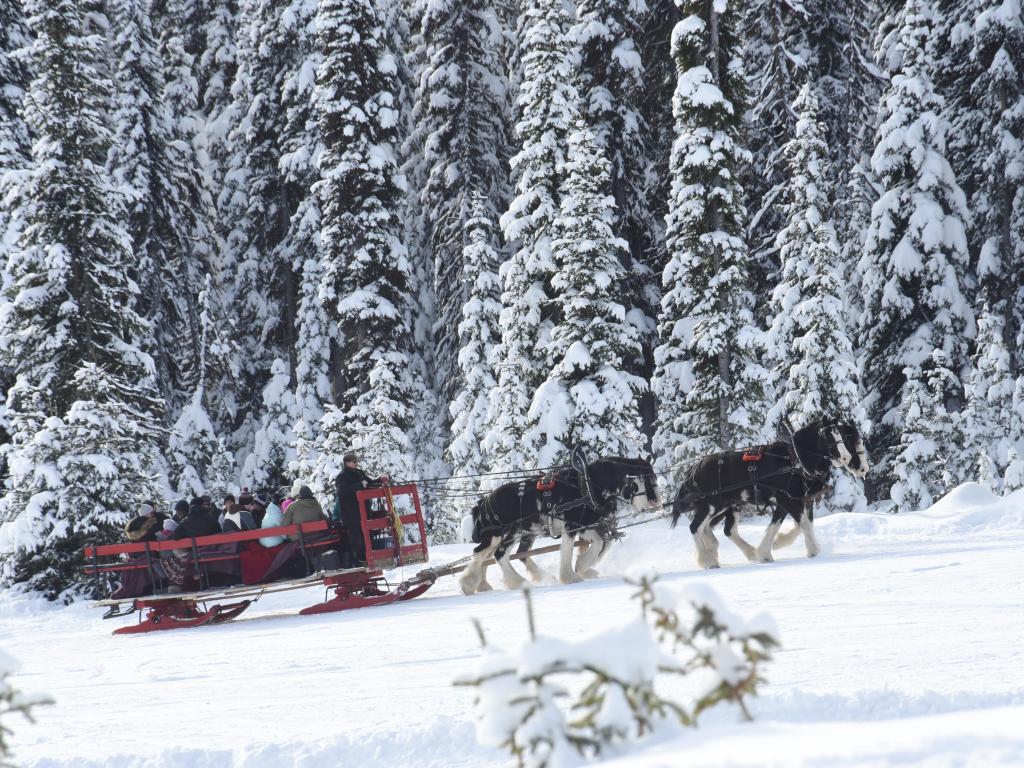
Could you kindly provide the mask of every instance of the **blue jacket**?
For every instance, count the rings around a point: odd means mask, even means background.
[[[267,508],[262,523],[261,528],[272,528],[281,526],[283,523],[283,513],[280,507],[272,502]],[[260,544],[266,547],[272,547],[280,544],[287,540],[285,536],[268,536],[259,539]]]

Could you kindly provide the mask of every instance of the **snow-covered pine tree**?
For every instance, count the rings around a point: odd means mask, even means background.
[[[621,254],[629,245],[614,234],[615,219],[610,164],[596,138],[581,117],[569,135],[566,157],[559,170],[564,180],[552,249],[555,271],[551,282],[559,312],[545,349],[548,376],[535,393],[530,410],[530,443],[539,446],[538,460],[542,466],[565,463],[572,447],[583,447],[587,456],[639,456],[644,444],[638,408],[638,396],[646,387],[644,380],[627,372],[627,363],[639,354],[640,343],[637,329],[627,321],[625,308],[620,301],[626,276]]]
[[[1012,372],[1009,350],[1005,346],[1002,315],[992,313],[987,303],[978,315],[978,334],[975,353],[966,386],[966,406],[962,416],[965,459],[962,476],[978,480],[996,492],[1001,491],[1003,479],[1010,462],[1010,452],[1019,438],[1011,432],[1015,420],[1013,399],[1016,382]]]
[[[521,148],[511,161],[516,194],[500,222],[513,254],[500,270],[503,285],[500,344],[496,358],[498,385],[492,394],[492,428],[485,441],[485,449],[491,457],[493,469],[501,471],[536,467],[539,447],[527,441],[529,426],[528,412],[533,394],[545,377],[546,365],[542,350],[551,328],[551,279],[556,269],[550,249],[560,202],[562,180],[558,169],[564,160],[567,136],[576,121],[579,98],[573,80],[567,36],[569,19],[563,4],[555,0],[539,0],[525,8],[519,24],[518,55],[521,72],[517,97],[518,119],[514,134]]]
[[[200,387],[195,390],[191,402],[181,409],[180,414],[170,431],[166,456],[169,467],[168,482],[177,497],[188,497],[199,496],[206,492],[209,469],[212,463],[217,445],[216,431],[204,406],[204,389]]]
[[[944,352],[934,348],[919,365],[916,359],[905,368],[904,397],[899,406],[900,440],[892,465],[893,483],[889,492],[897,511],[917,511],[928,507],[958,482],[957,471],[960,467],[956,454],[962,450],[963,440],[959,427],[961,414],[949,412],[944,402],[947,393],[961,385]]]
[[[16,186],[17,172],[26,170],[29,165],[30,144],[28,132],[20,112],[25,88],[28,84],[29,74],[24,62],[13,54],[28,43],[22,10],[22,0],[0,0],[0,264],[5,263],[7,249],[17,238],[17,232],[12,228],[14,200],[7,200],[8,193]]]
[[[36,140],[33,149],[33,169],[20,192],[22,233],[8,260],[7,304],[0,333],[17,377],[9,397],[15,436],[11,475],[2,506],[19,513],[4,560],[4,580],[22,582],[54,599],[77,582],[81,545],[115,540],[134,502],[155,496],[155,464],[163,404],[157,395],[153,360],[141,350],[150,347],[148,326],[134,309],[140,296],[130,238],[124,227],[126,212],[123,196],[104,167],[112,139],[108,125],[113,87],[107,65],[107,48],[101,33],[109,24],[95,4],[31,0],[26,6],[34,39],[31,55],[38,68],[25,97],[25,120]],[[56,465],[52,477],[40,482],[36,460]]]
[[[670,161],[671,149],[675,136],[672,100],[677,78],[674,62],[671,55],[671,33],[680,17],[680,11],[673,0],[647,0],[647,11],[641,18],[641,28],[636,41],[644,71],[638,105],[645,130],[644,142],[648,149],[646,198],[654,222],[657,227],[657,238],[647,261],[655,275],[649,286],[653,296],[652,304],[656,309],[659,291],[657,276],[661,274],[665,262],[664,243],[664,222],[669,197]]]
[[[797,117],[794,105],[800,83],[808,78],[812,54],[806,35],[809,23],[804,3],[799,0],[756,0],[744,4],[743,23],[744,57],[759,64],[748,71],[750,109],[748,113],[747,140],[754,160],[744,184],[750,218],[749,227],[750,256],[756,291],[770,293],[769,276],[774,275],[779,267],[775,247],[776,236],[785,225],[785,204],[784,193],[787,176],[783,148],[794,136]],[[768,302],[760,304],[767,311]]]
[[[758,334],[753,326],[752,297],[748,280],[748,256],[744,238],[746,214],[742,202],[738,175],[751,156],[739,143],[744,105],[744,69],[739,53],[737,4],[680,1],[684,16],[673,32],[673,52],[679,78],[673,104],[677,134],[672,157],[672,193],[667,220],[668,263],[662,276],[664,293],[659,320],[660,345],[655,353],[656,369],[652,384],[660,406],[654,449],[658,469],[665,472],[696,456],[755,439],[762,427],[759,400],[766,373],[754,360]]]
[[[309,477],[319,439],[319,422],[330,396],[328,376],[330,328],[320,295],[323,266],[320,253],[321,205],[313,187],[319,176],[319,159],[323,150],[318,122],[315,93],[316,73],[323,59],[317,43],[316,5],[298,1],[284,7],[281,16],[286,48],[289,52],[288,70],[283,81],[281,99],[286,118],[279,141],[281,148],[282,195],[291,214],[280,250],[280,260],[290,262],[296,277],[297,300],[287,297],[285,304],[296,303],[295,332],[296,347],[287,351],[294,373],[294,392],[286,396],[292,420],[281,436],[289,441],[287,466],[275,468],[274,474],[284,481],[285,474]],[[269,410],[264,416],[265,423],[280,419],[284,405],[271,405],[264,390],[264,402]],[[276,393],[275,377],[267,386]]]
[[[338,335],[328,319],[328,311],[321,297],[323,266],[319,252],[306,258],[299,266],[301,278],[297,322],[297,340],[295,382],[293,404],[293,421],[288,431],[295,444],[294,463],[289,462],[288,469],[293,476],[310,478],[314,468],[318,446],[321,440],[320,421],[324,414],[325,405],[331,402],[331,392],[329,376],[330,339]],[[268,410],[264,418],[276,419],[276,407],[266,402]],[[319,219],[319,205],[317,205],[317,219]]]
[[[262,420],[255,436],[253,452],[246,458],[242,473],[242,484],[254,488],[277,488],[288,484],[288,478],[292,476],[291,464],[296,458],[294,426],[298,420],[298,411],[286,360],[278,358],[272,364],[270,380],[263,392],[264,407]]]
[[[827,193],[832,176],[827,169],[830,163],[825,127],[818,119],[818,103],[811,83],[805,83],[794,106],[798,116],[794,136],[783,149],[790,169],[785,191],[787,224],[775,240],[781,264],[780,279],[773,291],[774,317],[768,334],[767,349],[773,368],[773,391],[779,399],[768,412],[767,424],[774,424],[787,415],[798,428],[822,417],[855,423],[863,430],[866,424],[850,332],[849,306],[839,248]],[[862,482],[854,482],[845,472],[835,471],[832,482],[835,490],[827,503],[838,508],[862,508],[865,502]]]
[[[848,304],[839,268],[840,255],[827,194],[829,157],[823,127],[818,118],[818,103],[810,84],[804,84],[794,105],[798,116],[794,136],[783,149],[790,170],[785,192],[787,224],[775,240],[781,263],[780,279],[773,292],[774,317],[767,342],[779,401],[769,412],[769,424],[788,414],[798,428],[820,417],[863,422],[858,377],[847,321]]]
[[[1007,457],[1007,466],[1002,479],[1002,486],[1005,494],[1024,488],[1024,376],[1018,376],[1015,383],[1007,432],[1010,444]]]
[[[645,0],[581,0],[576,6],[576,21],[571,31],[575,48],[579,57],[576,68],[583,113],[610,165],[610,193],[614,200],[613,232],[627,242],[627,250],[620,253],[627,277],[621,289],[629,319],[638,327],[642,347],[626,361],[627,371],[650,379],[653,346],[657,343],[655,318],[658,296],[655,272],[647,265],[662,236],[661,226],[651,209],[649,198],[650,131],[640,110],[643,89],[644,69],[636,41],[641,31],[641,21],[647,10]],[[642,397],[648,420],[653,419],[653,403],[648,391]]]
[[[877,133],[871,167],[882,188],[874,206],[859,269],[866,307],[861,323],[864,387],[871,395],[867,404],[873,428],[868,447],[874,463],[874,497],[885,497],[894,478],[894,463],[906,427],[900,403],[909,397],[905,368],[921,371],[913,395],[921,399],[923,418],[946,409],[952,414],[962,407],[963,391],[960,375],[967,362],[967,340],[974,335],[974,316],[960,286],[969,261],[965,233],[966,203],[944,153],[947,125],[941,115],[942,102],[933,89],[929,73],[933,66],[927,43],[933,27],[933,15],[927,0],[908,0],[897,53],[902,69],[895,74],[882,102],[883,121]],[[937,403],[925,403],[939,385],[948,387]],[[950,366],[949,376],[937,369],[942,363]],[[931,486],[933,495],[944,489]]]
[[[147,8],[138,0],[109,0],[113,24],[117,90],[114,105],[114,139],[109,164],[115,180],[127,197],[129,212],[128,224],[139,265],[138,279],[142,293],[141,312],[153,328],[154,348],[149,351],[154,358],[163,395],[171,411],[183,406],[198,384],[201,331],[199,324],[198,295],[203,288],[203,276],[208,270],[210,233],[202,210],[191,205],[201,194],[192,171],[192,154],[175,138],[173,120],[163,100],[165,89]]]
[[[13,53],[28,43],[20,0],[0,0],[0,317],[4,312],[4,288],[8,281],[6,270],[8,251],[18,239],[17,220],[13,213],[19,205],[16,196],[19,175],[23,175],[29,167],[30,143],[27,129],[19,112],[29,76],[24,63]],[[0,352],[0,488],[7,475],[7,461],[4,451],[10,440],[10,426],[5,405],[8,390],[13,381],[13,374]]]
[[[835,187],[835,194],[829,194],[830,198],[840,197],[849,182],[850,173],[861,152],[860,139],[862,135],[860,127],[877,113],[878,99],[873,87],[878,78],[878,72],[870,63],[870,32],[874,9],[872,0],[817,0],[804,6],[807,17],[808,29],[805,33],[811,52],[809,59],[809,73],[820,110],[820,118],[825,130],[824,138],[830,154],[830,181]]]
[[[396,108],[395,58],[384,42],[388,39],[377,7],[369,1],[322,0],[318,12],[318,31],[323,60],[317,74],[317,105],[324,150],[320,158],[320,180],[315,187],[322,210],[321,260],[324,265],[321,293],[330,323],[341,332],[332,337],[330,356],[331,387],[334,403],[321,420],[323,447],[316,472],[318,486],[326,487],[340,468],[341,453],[352,448],[362,453],[365,465],[384,467],[393,477],[411,477],[413,468],[408,436],[412,425],[411,405],[419,384],[409,360],[410,334],[408,315],[410,264],[400,238],[397,214],[403,190],[395,153],[399,115]]]
[[[462,256],[465,231],[478,195],[487,203],[483,214],[493,221],[506,209],[510,195],[507,168],[509,153],[509,96],[505,53],[507,35],[492,0],[447,1],[423,4],[419,26],[423,63],[418,77],[412,114],[413,130],[405,145],[411,183],[415,184],[411,208],[422,241],[418,245],[430,263],[438,315],[433,332],[436,345],[435,357],[440,395],[452,401],[462,384],[460,378],[458,329],[463,306],[470,296],[471,286],[462,282]]]
[[[295,206],[281,175],[282,145],[286,136],[287,114],[281,105],[286,78],[297,69],[293,59],[309,50],[298,45],[291,36],[294,31],[282,21],[283,4],[272,0],[245,0],[240,4],[236,80],[231,89],[234,102],[228,112],[235,120],[228,138],[233,150],[226,159],[225,185],[219,197],[220,217],[224,227],[223,272],[234,280],[225,286],[226,298],[236,324],[236,339],[241,375],[239,398],[242,409],[229,442],[231,448],[250,445],[261,416],[262,396],[274,358],[285,357],[294,367],[296,309],[298,300],[295,265],[282,247]],[[315,152],[315,144],[306,147]]]
[[[979,74],[970,89],[971,102],[978,116],[977,131],[960,138],[973,149],[978,178],[970,199],[973,221],[971,232],[972,254],[976,254],[976,268],[985,299],[1001,318],[1005,344],[1015,351],[1011,363],[1014,374],[1024,373],[1024,351],[1020,348],[1024,337],[1024,25],[1018,0],[988,0],[982,4],[974,24],[972,60]]]
[[[472,216],[467,220],[462,257],[462,281],[469,286],[469,297],[462,307],[462,320],[459,325],[459,364],[463,384],[450,407],[452,422],[452,437],[445,456],[455,475],[476,475],[490,470],[490,463],[482,448],[483,439],[489,428],[489,395],[497,384],[493,366],[495,349],[500,337],[498,322],[501,309],[500,301],[499,258],[495,244],[496,238],[494,222],[489,215],[490,203],[478,192],[471,200]],[[474,501],[468,494],[464,503],[453,504],[460,517]],[[454,488],[474,490],[473,483],[455,483]]]

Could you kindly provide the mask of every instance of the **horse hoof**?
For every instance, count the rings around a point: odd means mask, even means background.
[[[574,573],[570,575],[562,575],[558,578],[561,584],[568,584],[579,583],[584,580]]]
[[[474,589],[469,585],[460,581],[459,586],[464,595],[473,595],[477,590]]]
[[[597,570],[592,568],[588,568],[580,574],[584,579],[593,579],[600,578],[600,574]]]
[[[478,586],[477,591],[480,592],[492,591],[493,587],[486,581],[484,581]]]
[[[807,556],[809,558],[813,558],[817,556],[819,554],[816,552],[812,553],[808,553]]]
[[[716,563],[712,564],[709,564],[705,566],[704,565],[705,570],[719,569],[720,565]]]
[[[517,590],[522,588],[526,584],[526,580],[522,578],[516,579],[503,579],[502,583],[506,589],[511,590]]]

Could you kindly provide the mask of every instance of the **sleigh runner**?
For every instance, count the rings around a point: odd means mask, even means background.
[[[85,572],[94,578],[99,591],[106,576],[122,576],[123,586],[109,598],[94,604],[105,609],[104,619],[139,613],[138,624],[117,629],[113,634],[129,634],[223,623],[237,617],[265,594],[321,586],[328,597],[299,611],[304,615],[380,605],[411,599],[424,593],[434,583],[430,571],[392,587],[384,577],[384,570],[428,562],[429,556],[422,512],[416,486],[404,485],[357,491],[361,530],[366,556],[365,566],[343,569],[328,566],[335,561],[327,554],[341,544],[341,533],[325,521],[181,539],[85,547]],[[272,554],[305,571],[299,576],[273,578],[273,561],[265,574],[245,573],[246,552],[259,552],[258,538],[285,536],[290,539]],[[186,592],[173,591],[162,564],[172,557],[182,561],[192,571],[197,588]],[[124,594],[124,584],[134,584],[142,594]],[[215,584],[244,577],[254,583]]]

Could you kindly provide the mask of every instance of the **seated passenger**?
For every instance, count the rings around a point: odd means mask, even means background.
[[[156,533],[156,539],[160,541],[164,541],[172,538],[172,535],[178,526],[178,523],[173,517],[169,517],[164,520],[162,529]]]
[[[291,490],[291,494],[295,501],[288,506],[283,515],[282,525],[290,525],[316,521],[326,519],[320,504],[314,497],[310,488],[297,479]],[[292,534],[287,537],[292,540],[298,540],[298,534]]]
[[[155,511],[153,505],[149,503],[144,503],[139,506],[136,515],[126,524],[125,529],[128,540],[132,542],[152,541],[156,540],[157,536],[167,515]]]
[[[229,503],[226,510],[220,519],[221,530],[226,533],[251,530],[255,530],[259,527],[248,510],[239,505]]]
[[[283,525],[284,512],[278,504],[272,501],[267,507],[261,524],[261,528],[265,529],[278,527]],[[267,536],[259,539],[260,544],[266,547],[273,547],[285,542],[286,536]]]
[[[186,538],[213,535],[221,532],[216,520],[210,514],[200,498],[195,498],[189,503],[187,514],[179,521],[179,525],[172,534],[172,538],[178,540]]]

